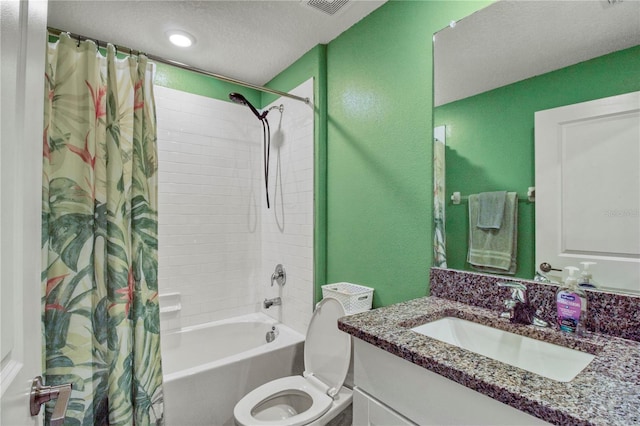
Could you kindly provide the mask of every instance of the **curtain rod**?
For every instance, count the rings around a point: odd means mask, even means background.
[[[224,76],[195,67],[176,61],[150,54],[144,53],[149,60],[177,67],[185,70],[194,72],[212,77],[216,79],[252,89],[277,95],[300,101],[310,105],[310,99],[294,95],[284,92],[257,85],[229,77]],[[109,43],[97,39],[77,34],[51,27],[47,27],[49,33],[55,36],[59,36],[62,32],[68,34],[72,39],[76,39],[80,41],[87,40],[94,41],[98,46],[102,45],[105,46]],[[129,54],[134,54],[134,52],[143,53],[140,51],[113,44],[117,51],[123,51]]]

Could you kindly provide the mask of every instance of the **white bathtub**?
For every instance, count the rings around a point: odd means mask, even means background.
[[[162,335],[162,357],[164,380],[165,426],[212,425],[216,426],[233,425],[233,407],[242,397],[259,385],[280,377],[302,373],[304,336],[261,313],[257,313],[188,328]],[[277,328],[278,336],[272,343],[266,343],[266,334],[273,326]]]

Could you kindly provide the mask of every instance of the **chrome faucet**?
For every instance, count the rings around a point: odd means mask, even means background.
[[[275,297],[277,298],[267,299],[265,298],[264,302],[263,303],[264,308],[267,309],[271,307],[272,306],[278,306],[282,304],[282,302],[281,297]]]
[[[534,276],[534,281],[542,283],[551,284],[558,284],[558,283],[554,281],[540,271],[536,271],[535,275]]]
[[[498,286],[503,287],[507,287],[511,289],[511,298],[504,301],[504,305],[508,310],[501,313],[500,317],[509,319],[512,323],[531,324],[540,327],[548,327],[549,323],[541,318],[541,309],[536,309],[529,304],[526,285],[518,282],[499,282]]]
[[[274,272],[271,276],[271,287],[273,287],[275,281],[281,288],[286,282],[286,272],[282,264],[277,264]]]

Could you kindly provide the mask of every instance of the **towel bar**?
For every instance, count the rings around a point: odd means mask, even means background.
[[[535,202],[535,187],[529,187],[527,191],[527,197],[518,196],[518,200],[521,201]],[[468,200],[468,196],[461,196],[461,192],[454,192],[450,198],[453,204],[457,205],[464,201]]]

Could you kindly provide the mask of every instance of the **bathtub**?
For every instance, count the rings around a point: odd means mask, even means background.
[[[246,394],[260,385],[277,378],[302,373],[304,336],[261,313],[257,313],[182,329],[162,335],[162,357],[164,388],[165,426],[211,425],[218,426],[234,424],[233,407]],[[278,334],[274,341],[266,343],[266,334],[275,325]]]

